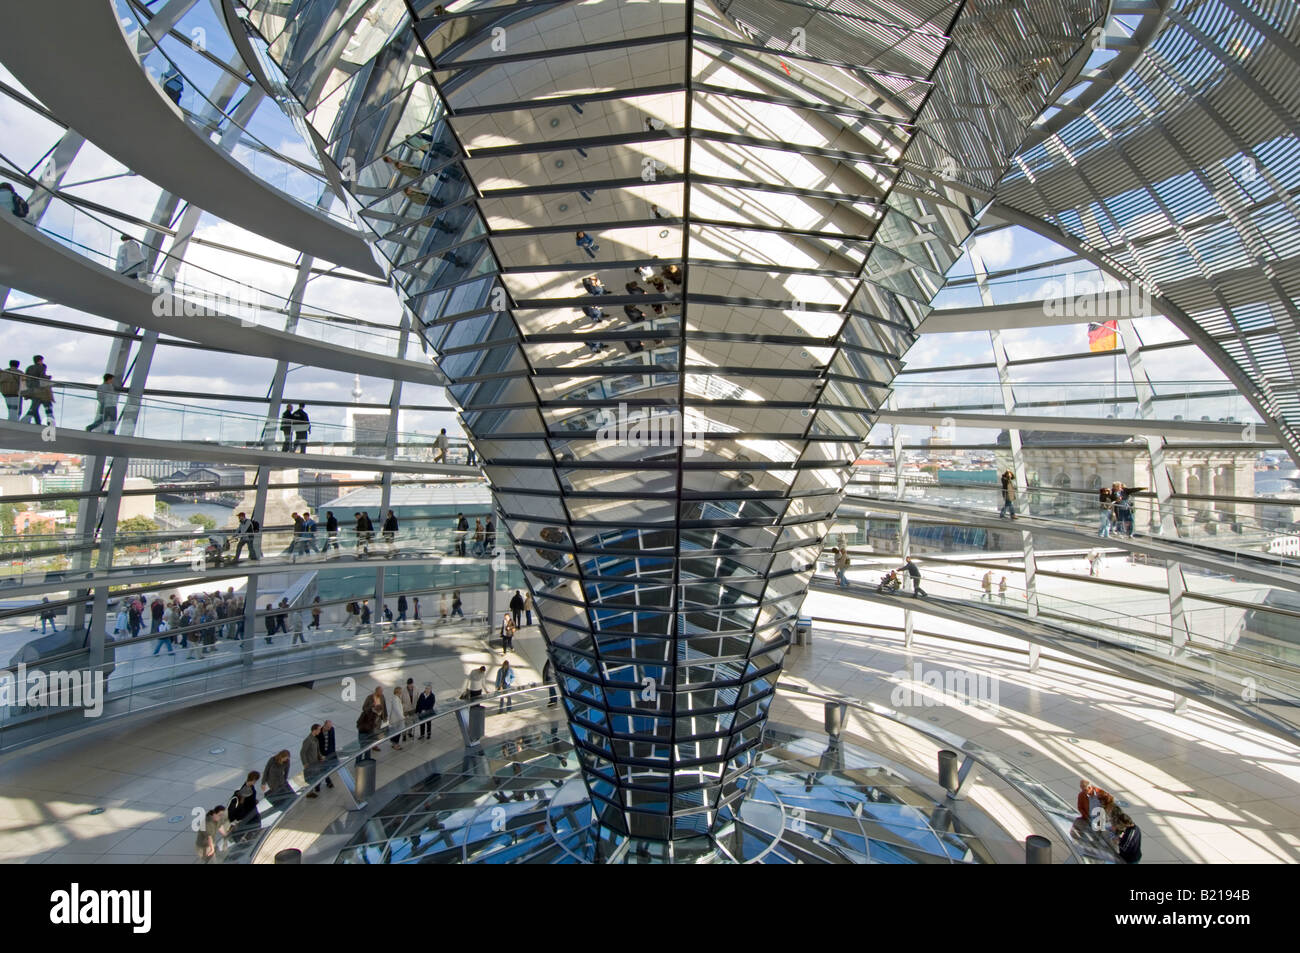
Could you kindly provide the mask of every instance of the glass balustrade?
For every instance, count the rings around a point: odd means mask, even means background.
[[[1300,557],[1288,556],[1280,544],[1298,533],[1291,506],[1284,500],[1207,499],[1190,496],[1175,497],[1169,504],[1177,536],[1167,537],[1225,553],[1224,571],[1228,571],[1253,554],[1267,555],[1267,564],[1290,570],[1300,570]],[[1097,538],[1096,545],[1105,546],[1107,537],[1100,537],[1101,513],[1097,491],[1033,485],[1017,493],[1018,525],[1009,522],[1001,546],[1019,546],[1010,531],[1033,526],[1024,521],[1026,507],[1031,518],[1064,522]],[[1000,485],[990,480],[963,481],[959,472],[924,475],[926,482],[906,483],[904,502],[953,510],[951,518],[958,518],[960,509],[987,514],[997,514],[1003,503]],[[1139,538],[1165,539],[1161,506],[1150,488],[1131,499],[1134,529]],[[884,502],[895,502],[897,494],[892,471],[863,481],[861,472],[849,486],[846,507],[858,504],[871,508],[869,502],[858,498],[875,497]],[[987,530],[973,549],[996,547]],[[854,519],[851,509],[841,513],[838,521],[849,525]],[[1109,535],[1120,537],[1119,527],[1112,522]],[[914,518],[924,523],[926,517],[919,512]],[[1079,545],[1092,545],[1082,539]]]
[[[1121,653],[1135,669],[1159,662],[1157,670],[1175,683],[1195,686],[1200,693],[1259,709],[1266,717],[1289,725],[1288,731],[1300,731],[1300,670],[1272,656],[1249,648],[1226,647],[1221,633],[1213,627],[1198,632],[1192,625],[1186,633],[1172,625],[1168,609],[1131,614],[1124,611],[1124,600],[1135,598],[1130,594],[1113,599],[1108,595],[1086,603],[1040,589],[1031,594],[1022,586],[1009,584],[1005,594],[999,589],[1002,573],[995,570],[993,592],[985,593],[977,569],[966,575],[929,562],[924,565],[922,587],[930,599],[957,600],[992,612],[1009,613],[1019,618],[1034,617],[1084,640],[1089,647],[1108,653]],[[899,606],[925,612],[925,600],[913,600],[910,583],[900,574]],[[861,584],[882,592],[880,577],[898,563],[872,565]],[[968,623],[978,626],[989,621],[972,615]],[[820,582],[834,587],[834,576],[822,576]],[[867,564],[857,564],[849,571],[862,570]]]
[[[218,69],[208,58],[202,45],[169,34],[154,37],[138,9],[123,0],[113,0],[120,21],[128,25],[127,33],[139,28],[154,40],[143,54],[136,53],[142,67],[163,93],[178,106],[190,127],[212,141],[214,150],[226,151],[251,173],[287,196],[329,216],[344,225],[356,227],[341,206],[334,210],[332,201],[321,202],[323,196],[332,195],[332,191],[315,158],[299,145],[295,150],[301,155],[294,159],[248,131],[252,116],[242,126],[233,120],[232,114],[249,87],[243,83],[234,86],[233,78]],[[223,83],[233,86],[233,96],[223,109],[203,90],[216,88]],[[285,144],[294,145],[286,130]],[[278,108],[268,101],[279,116]]]
[[[291,453],[294,443],[280,428],[280,419],[269,422],[265,416],[146,397],[134,402],[122,393],[118,406],[119,429],[122,420],[134,416],[135,435],[142,438],[250,449],[268,449]],[[312,421],[306,447],[306,454],[371,456],[392,460],[382,444],[383,436],[358,440],[351,426]],[[98,417],[98,400],[93,390],[65,384],[53,384],[53,418],[45,421],[60,429],[87,429]],[[436,435],[425,433],[398,433],[395,445],[397,459],[437,463]],[[447,463],[465,460],[467,445],[465,439],[448,437]],[[285,466],[292,465],[297,458],[296,454],[285,458]]]
[[[141,282],[159,297],[155,304],[160,316],[237,320],[242,326],[284,331],[305,339],[379,355],[396,356],[400,341],[400,329],[366,322],[351,316],[315,307],[300,309],[289,329],[290,314],[295,310],[289,299],[263,289],[251,287],[188,263],[181,263],[175,280],[165,280],[158,276],[167,270],[173,258],[159,246],[142,246],[147,254],[158,253],[153,273]],[[43,233],[78,254],[114,271],[123,226],[88,212],[58,196],[53,196],[38,228]],[[410,358],[423,362],[423,356]]]
[[[1011,419],[1017,415],[1079,418],[1083,420],[1141,420],[1136,390],[1132,381],[1072,381],[1012,382],[1015,404]],[[1152,381],[1152,409],[1156,420],[1239,424],[1244,429],[1247,422],[1260,423],[1260,417],[1235,387],[1224,381],[1173,381]],[[895,382],[893,390],[897,410],[925,410],[958,413],[1004,413],[1002,388],[997,382],[971,382],[915,381],[902,378]],[[1122,441],[1129,434],[1117,434],[1116,441]],[[1062,441],[1069,439],[1067,434],[1060,434]]]

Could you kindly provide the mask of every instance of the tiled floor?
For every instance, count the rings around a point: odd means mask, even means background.
[[[792,648],[785,678],[793,683],[839,692],[897,708],[899,699],[913,703],[904,712],[998,751],[1073,802],[1080,774],[1114,793],[1144,831],[1144,862],[1293,862],[1300,858],[1300,751],[1286,743],[1193,704],[1176,716],[1168,694],[1085,669],[1047,654],[1038,673],[1026,673],[1022,647],[974,629],[917,617],[917,625],[1002,644],[1008,651],[977,649],[920,636],[909,655],[896,634],[840,634],[819,629],[811,645]],[[98,863],[189,863],[193,857],[192,811],[224,803],[249,769],[261,770],[271,752],[288,747],[297,766],[297,750],[311,722],[333,718],[342,744],[352,741],[357,702],[344,700],[341,680],[266,692],[114,727],[99,734],[0,759],[0,861],[13,862]],[[926,705],[922,690],[907,698],[898,691],[918,661],[928,670],[984,672],[997,676],[998,707]],[[464,639],[461,660],[357,676],[356,695],[413,677],[419,687],[429,680],[443,703],[459,694],[467,671],[475,665],[500,663],[483,642]],[[901,611],[867,607],[832,594],[810,595],[806,612],[886,626],[901,624]],[[542,654],[535,628],[518,638],[521,686],[537,680]]]

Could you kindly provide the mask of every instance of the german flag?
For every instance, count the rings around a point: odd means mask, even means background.
[[[1088,329],[1089,347],[1092,352],[1110,351],[1116,349],[1117,343],[1117,321],[1112,320],[1102,323],[1093,322],[1089,324]]]

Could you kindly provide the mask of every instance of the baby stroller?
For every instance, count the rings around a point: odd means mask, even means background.
[[[877,592],[886,594],[898,592],[901,588],[901,581],[896,570],[891,570],[881,578],[877,588]]]
[[[206,568],[220,568],[223,563],[223,554],[229,551],[230,546],[229,537],[223,534],[211,535],[204,551],[204,559]]]

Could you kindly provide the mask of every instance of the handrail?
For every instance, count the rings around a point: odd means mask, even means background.
[[[847,706],[861,712],[890,720],[914,731],[946,748],[962,753],[1014,789],[1054,828],[1078,863],[1117,862],[1118,858],[1113,848],[1090,828],[1079,829],[1074,822],[1078,815],[1074,806],[1020,768],[998,754],[955,733],[931,725],[882,705],[840,694],[791,685],[778,684],[777,690]],[[1077,835],[1085,831],[1086,841],[1081,845]]]
[[[302,804],[315,786],[335,777],[357,761],[361,755],[380,749],[385,744],[411,730],[414,726],[440,720],[460,713],[482,704],[486,700],[524,699],[531,703],[528,708],[540,701],[542,692],[550,687],[544,683],[530,685],[515,689],[493,692],[485,688],[483,696],[465,701],[459,700],[428,718],[406,723],[400,728],[377,732],[370,742],[339,746],[334,759],[337,763],[327,771],[315,774],[308,780],[302,771],[293,778],[303,784],[293,799],[280,805],[273,805],[273,811],[262,817],[263,825],[251,831],[245,829],[243,838],[236,836],[241,833],[237,825],[233,824],[227,837],[228,847],[222,863],[253,862],[257,854],[279,824],[293,809]],[[528,710],[522,706],[512,711]],[[340,778],[339,783],[351,788]],[[269,825],[265,823],[268,817],[272,819]],[[537,698],[524,698],[535,694]]]
[[[777,684],[776,691],[843,705],[870,715],[884,718],[965,754],[1016,791],[1054,828],[1077,863],[1115,863],[1118,859],[1113,849],[1101,836],[1087,828],[1074,827],[1075,812],[1065,800],[1006,759],[955,734],[925,724],[880,705],[837,694],[821,692],[801,686]],[[366,752],[374,751],[417,726],[456,716],[486,701],[525,701],[512,706],[512,712],[530,711],[540,706],[544,691],[548,698],[553,686],[543,683],[502,692],[485,692],[482,697],[454,703],[426,719],[404,723],[403,727],[376,734],[370,742],[340,746],[335,756],[337,763],[327,770],[312,773],[311,777],[300,771],[293,780],[301,785],[292,799],[272,805],[272,810],[261,816],[261,825],[254,829],[232,827],[227,837],[227,846],[222,863],[255,863],[282,822],[305,802],[312,789],[338,776]],[[444,750],[431,755],[423,764],[447,754]],[[341,777],[338,783],[352,789]]]

